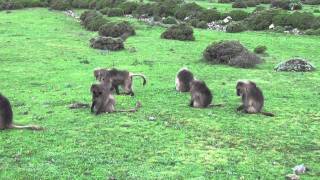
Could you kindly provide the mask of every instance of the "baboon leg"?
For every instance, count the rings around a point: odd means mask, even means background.
[[[132,79],[128,80],[126,80],[124,88],[125,93],[128,95],[134,96],[134,94],[132,88]]]
[[[119,87],[118,86],[114,86],[115,91],[116,89],[116,94],[119,95],[120,94]]]
[[[191,99],[189,105],[191,107],[195,106],[194,105],[194,101],[195,100]]]
[[[242,111],[244,109],[244,105],[240,105],[237,109],[237,111]]]
[[[0,116],[0,130],[6,129],[5,128],[5,126],[2,119],[1,118]]]

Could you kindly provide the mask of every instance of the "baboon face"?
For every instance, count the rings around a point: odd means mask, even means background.
[[[91,87],[91,92],[93,96],[94,97],[98,97],[102,95],[104,91],[103,87],[97,84],[93,84]]]
[[[238,81],[236,88],[237,92],[237,96],[241,96],[248,91],[249,88],[256,87],[256,84],[254,82],[250,81]]]
[[[194,80],[190,82],[190,91],[192,91],[196,89],[198,89],[204,86],[206,86],[205,82],[203,81],[198,80]]]
[[[95,80],[102,81],[102,78],[106,76],[107,72],[107,70],[105,69],[98,69],[94,70],[94,77],[97,79]]]

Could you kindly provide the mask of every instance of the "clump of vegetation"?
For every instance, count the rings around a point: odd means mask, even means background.
[[[104,50],[116,51],[124,49],[124,44],[122,39],[120,38],[104,37],[98,36],[100,37],[93,38],[90,40],[91,46],[92,48]]]
[[[92,2],[95,2],[95,8],[99,10],[100,9],[102,9],[106,7],[112,8],[116,7],[122,3],[126,1],[124,0],[99,0],[95,1]]]
[[[225,15],[228,16],[229,16],[233,19],[232,20],[236,21],[240,21],[246,19],[248,16],[249,18],[250,13],[240,10],[233,10],[229,12]]]
[[[72,7],[77,8],[81,8],[85,9],[89,8],[90,0],[72,0],[72,4],[71,2]]]
[[[243,31],[247,30],[246,26],[242,23],[244,22],[231,22],[231,23],[227,25],[226,30],[226,32],[231,33],[243,32]]]
[[[252,0],[249,0],[245,1],[245,2],[248,8],[249,7],[256,7],[260,2],[261,1]]]
[[[254,52],[257,54],[263,54],[267,51],[267,47],[263,45],[260,45],[258,46],[254,49]]]
[[[162,1],[158,1],[158,2],[153,8],[153,14],[157,16],[163,17],[174,16],[174,14],[178,6],[181,2],[180,0],[160,0]]]
[[[50,8],[56,10],[66,10],[71,8],[71,6],[70,1],[64,0],[52,0],[50,3]]]
[[[320,35],[320,29],[315,29],[317,30],[311,29],[308,30],[304,32],[306,33],[304,34],[309,35]]]
[[[269,28],[269,27],[272,23],[273,17],[281,13],[281,10],[275,10],[271,9],[273,10],[268,10],[260,11],[256,12],[251,15],[245,20],[248,28],[252,30],[265,30]]]
[[[20,2],[10,1],[3,1],[1,2],[0,0],[0,10],[7,10],[20,9],[24,8],[24,4]]]
[[[137,17],[144,16],[149,16],[149,17],[153,15],[153,5],[151,3],[147,3],[145,4],[141,4],[133,11],[133,15]]]
[[[197,23],[196,27],[202,29],[207,29],[208,27],[207,22],[203,21],[201,21]]]
[[[195,39],[193,35],[193,31],[192,27],[189,26],[185,24],[181,24],[177,25],[174,25],[170,27],[164,32],[161,34],[161,38],[167,39],[171,39],[185,41],[194,41]]]
[[[218,0],[218,3],[230,3],[234,2],[234,0]]]
[[[280,0],[274,0],[273,2],[272,0],[271,7],[276,8],[281,8],[285,10],[300,10],[302,9],[302,5],[299,1],[295,2],[291,0],[284,0],[286,1]]]
[[[120,37],[124,39],[125,39],[130,36],[135,35],[135,31],[134,29],[128,22],[124,21],[125,22],[115,23],[109,23],[104,25],[100,27],[99,31],[99,35],[101,36],[114,37]]]
[[[217,64],[225,64],[238,67],[245,68],[255,67],[258,64],[262,62],[260,58],[254,54],[248,51],[240,42],[236,41],[219,41],[221,42],[216,42],[208,46],[203,53],[203,57],[208,61]]]
[[[105,15],[107,15],[110,9],[111,8],[106,7],[104,8],[99,10],[99,12]]]
[[[320,13],[320,9],[316,9],[312,12],[316,13]]]
[[[126,1],[128,2],[125,2],[119,5],[119,9],[120,8],[123,10],[124,14],[132,14],[134,10],[135,11],[138,7],[140,5],[136,2]]]
[[[312,5],[319,5],[320,4],[320,0],[303,0],[304,5],[305,4]]]
[[[277,15],[273,17],[272,22],[277,26],[290,26],[294,28],[298,28],[299,29],[304,30],[312,28],[317,28],[315,27],[319,26],[319,21],[312,13],[304,12],[295,12],[291,14],[282,12],[284,13],[278,14]]]
[[[107,14],[109,17],[124,16],[124,11],[120,8],[110,8],[107,13]]]
[[[200,15],[204,9],[204,8],[195,3],[187,3],[182,5],[180,5],[182,6],[178,8],[175,13],[175,17],[178,19],[183,20],[187,17],[192,18],[192,17],[196,17]]]
[[[168,17],[162,20],[164,21],[161,21],[165,24],[177,24],[177,20],[173,17]]]
[[[247,8],[247,4],[243,1],[242,0],[238,0],[236,1],[232,4],[232,8]]]
[[[201,20],[199,21],[204,21],[209,23],[210,22],[215,21],[221,19],[221,15],[222,16],[220,12],[219,12],[215,9],[207,9],[202,11],[197,15],[197,19]]]
[[[88,30],[93,31],[98,31],[101,26],[108,23],[108,21],[104,18],[103,17],[99,12],[95,11],[85,11],[85,12],[81,14],[80,19],[82,21],[82,25]]]

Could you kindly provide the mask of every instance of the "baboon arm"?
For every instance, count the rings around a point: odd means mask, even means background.
[[[116,90],[116,94],[119,95],[120,94],[119,87],[118,86],[114,86],[115,90]]]
[[[94,111],[95,101],[93,101],[91,107],[91,113],[95,112]]]
[[[191,107],[193,107],[194,101],[195,100],[191,99],[189,105]]]

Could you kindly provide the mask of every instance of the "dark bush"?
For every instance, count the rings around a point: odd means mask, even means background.
[[[163,20],[163,24],[177,24],[177,20],[173,17],[168,17]]]
[[[161,38],[167,39],[171,39],[185,41],[194,41],[195,39],[193,35],[193,31],[192,27],[189,26],[185,24],[181,24],[177,25],[174,25],[170,27],[164,32],[161,34]]]
[[[309,29],[313,27],[316,22],[317,24],[317,20],[313,14],[308,12],[295,12],[293,13],[287,17],[287,25],[300,29],[304,30]]]
[[[109,9],[109,10],[107,14],[109,17],[124,16],[124,13],[122,9],[120,8],[113,8]]]
[[[249,1],[245,1],[245,3],[247,6],[248,7],[257,7],[255,6],[259,5],[259,1],[253,0],[247,0]]]
[[[226,32],[231,33],[243,32],[243,31],[247,30],[246,26],[242,23],[244,22],[231,22],[231,23],[227,25],[226,30]]]
[[[218,3],[230,3],[234,2],[234,0],[218,0]]]
[[[188,25],[189,24],[194,27],[196,28],[198,23],[201,21],[197,19],[192,19],[188,21]]]
[[[260,0],[258,1],[262,4],[271,4],[272,0]]]
[[[259,11],[252,14],[245,20],[247,24],[248,29],[255,30],[264,30],[269,29],[269,27],[272,23],[272,21],[273,17],[277,15],[283,11],[280,10],[267,10],[263,11]]]
[[[227,12],[227,16],[229,16],[233,19],[231,20],[238,21],[243,20],[248,17],[249,17],[250,13],[240,10],[234,10],[230,11],[228,14]]]
[[[97,38],[92,38],[90,41],[91,45],[90,45],[92,48],[104,50],[116,51],[124,49],[124,44],[122,39],[121,38],[103,37],[95,37]]]
[[[65,0],[51,0],[50,4],[50,8],[56,10],[61,10],[63,11],[71,8],[71,5],[69,1]]]
[[[254,11],[255,12],[262,11],[266,10],[266,7],[262,6],[257,6]]]
[[[156,4],[153,9],[153,14],[158,16],[163,17],[174,16],[175,11],[178,6],[179,2],[180,1],[174,0],[163,0]]]
[[[289,14],[284,12],[282,13],[277,15],[273,17],[272,21],[275,26],[281,26],[285,27],[283,26],[288,26],[288,18]]]
[[[239,0],[235,1],[232,5],[232,8],[247,8],[247,6],[245,2],[241,0]]]
[[[227,64],[233,66],[244,68],[254,67],[257,64],[261,63],[261,59],[259,57],[254,54],[250,52],[241,44],[237,41],[222,41],[211,44],[207,47],[203,53],[204,58],[208,61],[217,64]]]
[[[312,5],[320,5],[320,0],[303,0],[304,5],[305,4]]]
[[[312,12],[316,13],[320,13],[320,10],[318,9],[316,9]]]
[[[72,7],[77,8],[89,8],[89,4],[90,0],[72,0],[72,4],[71,2]]]
[[[100,27],[99,31],[99,35],[102,36],[119,37],[125,39],[130,36],[135,35],[135,31],[134,29],[128,22],[124,21],[125,22],[116,23],[118,24],[113,23],[109,23],[104,25]]]
[[[25,7],[23,3],[19,2],[9,1],[5,1],[1,2],[0,0],[0,10],[10,10],[17,9],[21,9]]]
[[[134,2],[128,1],[126,2],[125,2],[119,5],[119,9],[120,8],[123,10],[124,14],[132,14],[134,10],[136,10],[139,5],[137,2]]]
[[[89,9],[95,9],[96,7],[96,1],[94,0],[90,2],[89,3]]]
[[[176,9],[175,16],[178,19],[183,20],[187,17],[191,18],[192,17],[196,17],[200,15],[204,9],[204,8],[193,2],[194,3],[188,3],[181,5],[181,7]]]
[[[254,49],[254,52],[257,54],[263,54],[267,51],[267,47],[262,45],[260,45],[258,46]]]
[[[274,8],[281,8],[285,10],[290,10],[290,0],[273,0],[271,3],[271,7]]]
[[[96,3],[96,4],[95,8],[99,10],[100,9],[102,9],[106,7],[112,8],[116,7],[122,3],[126,1],[124,0],[97,0]]]
[[[304,32],[306,33],[304,34],[309,35],[315,35],[319,36],[320,34],[320,29],[315,29],[317,30],[311,29],[308,30]]]
[[[145,4],[141,4],[136,8],[137,9],[133,11],[133,13],[136,17],[145,16],[152,16],[153,14],[153,5],[149,3]]]
[[[201,22],[197,23],[196,27],[199,28],[203,29],[207,29],[208,27],[207,22],[203,21],[199,21]]]
[[[102,15],[96,11],[86,11],[81,14],[80,19],[82,22],[82,23],[87,30],[94,31],[98,31],[100,27],[109,22],[105,19],[104,19]]]
[[[214,9],[207,9],[202,11],[201,11],[197,17],[200,21],[210,22],[215,21],[221,19],[221,15],[222,17],[221,13]]]
[[[104,8],[99,10],[100,12],[101,13],[105,15],[107,15],[110,9],[111,8],[106,7]]]

